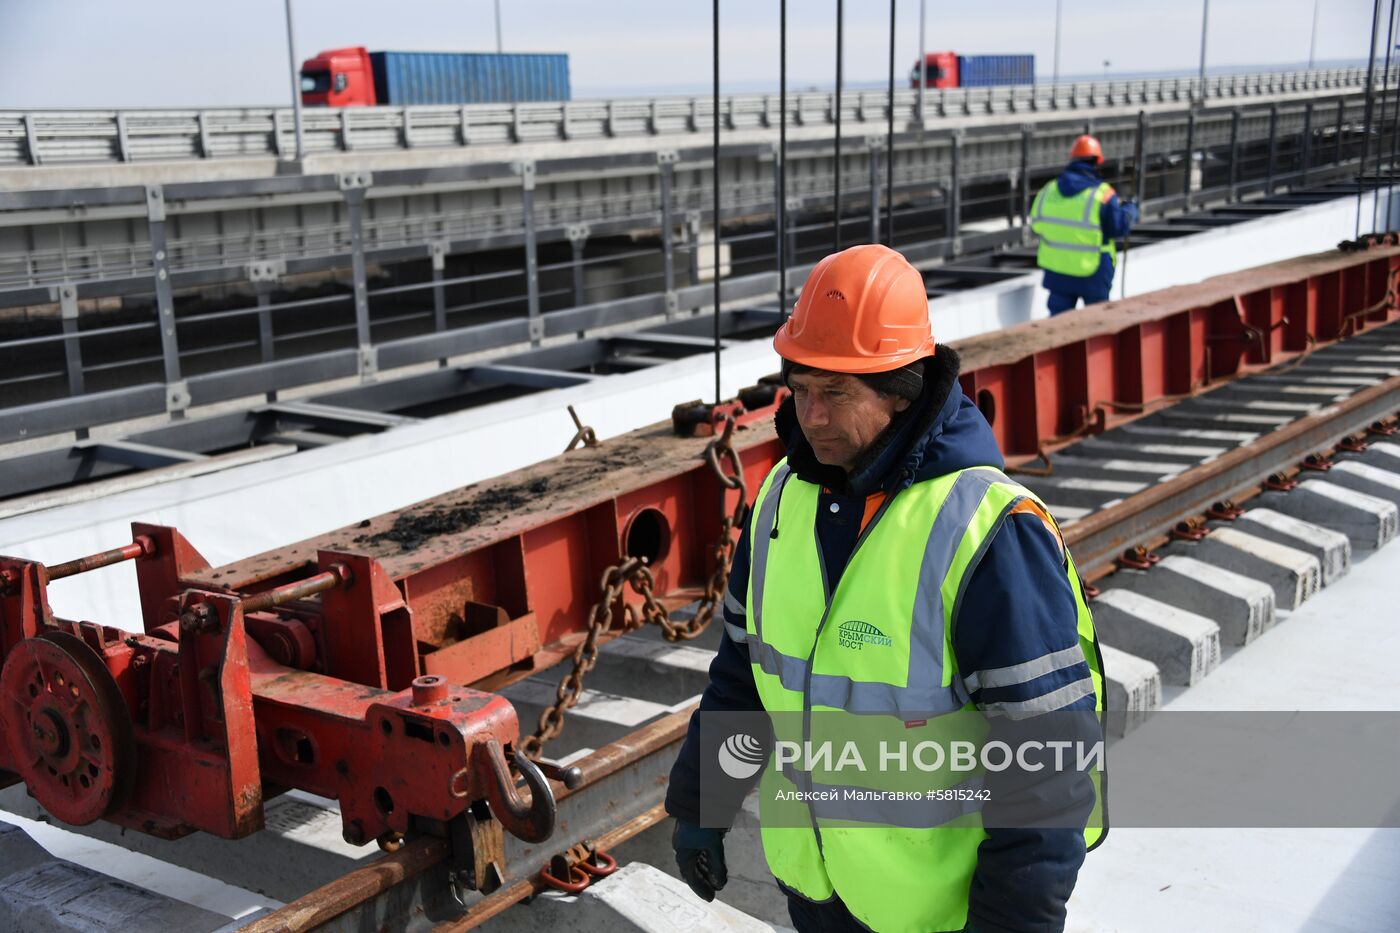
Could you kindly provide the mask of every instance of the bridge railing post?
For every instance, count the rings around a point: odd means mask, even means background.
[[[1271,104],[1269,114],[1269,133],[1265,188],[1266,194],[1272,194],[1274,190],[1274,179],[1276,167],[1277,135],[1279,112],[1277,104]]]
[[[668,318],[678,310],[675,289],[673,197],[675,163],[679,160],[676,150],[664,150],[657,153],[659,181],[660,217],[665,298]]]
[[[1300,186],[1306,186],[1311,166],[1312,142],[1312,125],[1314,104],[1311,99],[1305,103],[1301,145],[1301,162],[1300,169],[1301,173]]]
[[[1032,136],[1032,128],[1030,124],[1022,124],[1020,144],[1020,163],[1018,175],[1020,203],[1020,239],[1023,245],[1029,241],[1029,218],[1031,198],[1030,189],[1030,144]]]
[[[65,282],[58,286],[58,291],[64,339],[65,365],[69,395],[78,396],[84,394],[84,376],[81,355],[81,343],[79,338],[78,303],[78,287],[76,283]]]
[[[166,208],[162,186],[146,186],[146,202],[151,261],[156,303],[156,318],[160,336],[167,411],[173,418],[181,418],[191,402],[188,389],[182,378],[176,319],[174,311],[166,230]]]
[[[544,323],[541,316],[535,208],[535,164],[532,160],[514,163],[514,169],[521,177],[522,215],[524,235],[525,273],[529,340],[532,346],[539,346],[544,336]]]
[[[1344,160],[1343,131],[1345,120],[1345,98],[1339,98],[1337,102],[1337,110],[1335,130],[1334,165],[1339,168]]]
[[[880,175],[879,154],[881,146],[881,140],[877,137],[868,137],[867,142],[867,157],[869,165],[870,207],[869,213],[870,225],[870,243],[879,243],[880,213],[879,193],[880,187]]]
[[[1189,110],[1187,114],[1186,140],[1183,164],[1183,172],[1182,187],[1184,198],[1184,205],[1188,210],[1191,205],[1192,183],[1192,177],[1194,166],[1194,145],[1196,114],[1196,110]]]
[[[961,254],[960,224],[961,220],[961,178],[960,165],[963,134],[961,130],[954,130],[950,135],[950,171],[949,188],[946,200],[946,216],[945,223],[949,245],[950,254],[954,256]]]
[[[434,332],[440,334],[446,332],[447,328],[445,288],[443,284],[445,269],[445,261],[449,246],[449,240],[431,241],[428,245],[431,264],[431,276],[434,284],[432,289],[433,297]],[[439,358],[439,367],[447,367],[448,358]]]
[[[367,189],[372,182],[372,175],[367,172],[342,173],[337,179],[346,207],[346,213],[351,242],[352,278],[359,374],[362,380],[369,380],[377,373],[377,354],[372,344],[363,231],[363,214]]]

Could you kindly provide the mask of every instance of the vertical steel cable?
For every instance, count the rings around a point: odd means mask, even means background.
[[[834,196],[833,201],[834,223],[834,251],[840,251],[842,247],[841,236],[841,155],[842,133],[843,51],[843,0],[836,0],[836,64],[834,108],[835,136],[834,161]]]
[[[712,28],[713,105],[712,126],[713,221],[714,227],[712,240],[713,244],[714,315],[713,320],[715,390],[714,396],[716,406],[722,401],[721,388],[721,324],[720,320],[721,298],[721,236],[720,119],[720,0],[712,0],[713,23]]]
[[[1357,191],[1356,200],[1356,215],[1354,236],[1359,238],[1363,184],[1362,180],[1369,153],[1369,145],[1371,128],[1374,111],[1374,69],[1376,57],[1375,45],[1378,31],[1381,0],[1374,0],[1373,5],[1372,32],[1370,36],[1369,59],[1366,82],[1366,93],[1363,126],[1362,146],[1356,180]]]
[[[1396,111],[1392,124],[1391,142],[1389,150],[1389,162],[1391,167],[1388,174],[1393,178],[1395,171],[1397,152],[1400,152],[1400,67],[1398,67],[1396,78]],[[1399,56],[1396,62],[1400,62]],[[1399,33],[1396,38],[1400,38]]]
[[[777,237],[777,247],[779,282],[778,288],[780,317],[780,323],[786,321],[788,315],[787,296],[787,266],[788,258],[786,250],[787,230],[786,203],[786,168],[787,82],[786,54],[787,50],[786,13],[786,0],[780,0],[780,103],[778,190],[776,195]]]
[[[1396,87],[1396,111],[1393,117],[1392,124],[1391,142],[1388,161],[1387,180],[1387,195],[1388,201],[1394,198],[1394,191],[1397,157],[1397,153],[1400,153],[1400,74],[1397,74]],[[1394,212],[1388,209],[1386,219],[1387,230],[1391,227],[1391,218]]]
[[[886,207],[887,229],[884,245],[894,248],[894,186],[895,72],[896,0],[890,0],[889,37],[888,104],[888,116],[886,158]],[[876,196],[872,190],[872,199]]]
[[[1381,165],[1384,157],[1383,135],[1386,124],[1387,105],[1389,98],[1391,62],[1394,34],[1396,0],[1390,0],[1386,47],[1385,64],[1382,81],[1381,109],[1378,133],[1382,134],[1377,140],[1377,156],[1376,177],[1372,186],[1373,198],[1372,232],[1378,232],[1380,194],[1379,190]]]

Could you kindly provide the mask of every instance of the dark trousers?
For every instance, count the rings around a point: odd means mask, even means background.
[[[1074,309],[1082,297],[1086,307],[1093,304],[1109,300],[1110,295],[1109,290],[1099,290],[1091,286],[1074,293],[1050,292],[1047,306],[1052,316]]]
[[[788,901],[788,912],[794,928],[799,933],[865,933],[869,929],[855,919],[840,898],[833,893],[832,900],[822,903],[815,903],[785,890]]]
[[[834,893],[831,900],[823,903],[814,903],[791,892],[779,885],[788,898],[788,912],[794,928],[799,933],[869,933],[870,929],[853,917],[842,900]]]

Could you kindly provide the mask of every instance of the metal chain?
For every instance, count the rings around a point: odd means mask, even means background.
[[[624,587],[628,579],[643,564],[638,558],[629,558],[603,572],[600,583],[601,597],[592,607],[585,637],[573,653],[573,670],[561,680],[556,689],[556,701],[541,712],[535,733],[521,741],[521,751],[531,758],[537,757],[544,743],[562,732],[564,713],[576,704],[581,694],[583,678],[597,663],[599,637],[611,629],[614,618],[613,606],[622,600]],[[639,625],[635,608],[623,604],[624,632]]]
[[[724,508],[725,495],[720,497],[721,529],[711,550],[715,565],[693,618],[685,622],[674,622],[653,592],[655,580],[644,558],[630,557],[606,569],[600,579],[600,596],[591,609],[585,637],[573,654],[573,669],[556,686],[556,701],[541,712],[535,733],[521,741],[523,754],[537,759],[545,742],[557,736],[563,729],[565,713],[577,704],[583,688],[583,677],[597,665],[599,638],[614,627],[616,606],[622,609],[621,633],[649,624],[660,625],[668,642],[694,639],[706,629],[721,606],[727,586],[734,547],[733,531],[743,525],[747,510],[748,493],[739,453],[730,445],[736,422],[728,415],[723,432],[705,448],[704,458],[724,490],[738,490],[738,502],[731,511]],[[624,587],[629,586],[644,599],[640,610],[622,600]]]

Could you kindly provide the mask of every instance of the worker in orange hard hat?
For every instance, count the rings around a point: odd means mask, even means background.
[[[1031,209],[1031,227],[1040,239],[1036,262],[1045,272],[1043,283],[1050,295],[1048,305],[1052,316],[1076,307],[1081,298],[1086,305],[1108,300],[1116,271],[1116,239],[1127,235],[1139,216],[1135,202],[1121,203],[1113,188],[1099,175],[1104,158],[1099,140],[1090,135],[1080,135],[1070,149],[1070,161],[1058,177],[1045,185],[1038,194]]]
[[[951,714],[997,709],[1011,715],[984,720],[989,739],[1041,712],[1067,711],[1102,737],[1095,714],[1103,705],[1102,661],[1080,582],[1055,522],[1035,495],[1007,477],[991,426],[960,387],[958,353],[933,341],[924,278],[901,254],[882,245],[860,245],[826,257],[811,271],[792,314],[773,339],[791,395],[779,408],[774,423],[786,453],[759,487],[735,550],[723,605],[724,632],[698,709],[670,778],[665,807],[676,820],[672,841],[682,876],[698,896],[711,901],[728,881],[724,840],[737,801],[758,782],[762,845],[797,931],[879,930],[958,931],[1061,930],[1080,863],[1102,832],[1087,826],[1097,790],[1090,777],[986,777],[994,804],[867,807],[815,795],[793,820],[778,802],[832,781],[799,763],[774,763],[753,726],[734,727],[735,718],[763,711],[775,738],[795,721],[839,738],[831,717],[867,738],[889,724],[900,738],[917,741],[952,726]],[[1051,809],[1055,816],[1038,829],[1010,829],[997,806]],[[897,785],[898,775],[841,774],[840,785],[859,789]]]

